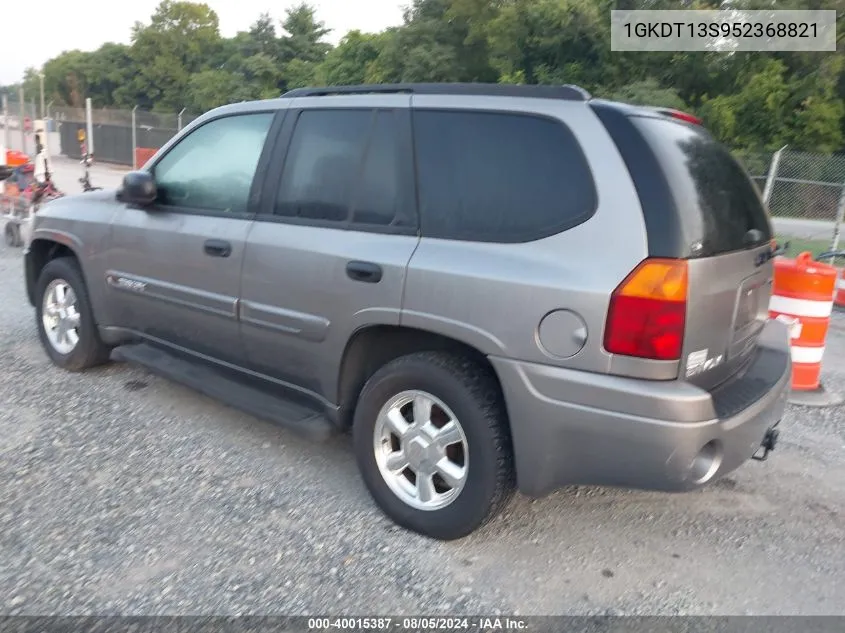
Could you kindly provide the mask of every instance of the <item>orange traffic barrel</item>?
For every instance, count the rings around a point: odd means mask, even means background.
[[[839,268],[839,276],[834,297],[834,304],[839,307],[845,308],[845,268]],[[821,261],[830,259],[834,264],[837,258],[845,258],[845,251],[837,251],[831,250],[817,256],[816,260]]]
[[[811,252],[803,252],[795,260],[779,257],[774,261],[774,286],[769,306],[770,317],[790,324],[791,340],[791,356],[793,365],[792,380],[792,389],[798,391],[811,391],[820,388],[821,366],[830,319],[833,307],[838,275],[836,267],[813,261]]]

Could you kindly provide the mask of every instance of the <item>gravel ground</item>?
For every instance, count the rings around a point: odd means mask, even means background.
[[[444,545],[399,530],[379,514],[359,479],[348,438],[317,446],[138,369],[119,364],[82,374],[66,374],[49,364],[37,341],[31,309],[24,296],[20,250],[0,249],[0,614],[399,614],[404,613],[609,614],[845,614],[845,459],[845,408],[791,409],[783,422],[780,448],[767,463],[750,463],[702,492],[674,495],[591,488],[569,488],[537,502],[517,496],[502,518],[463,541]],[[826,356],[826,386],[845,391],[845,315],[838,315]]]

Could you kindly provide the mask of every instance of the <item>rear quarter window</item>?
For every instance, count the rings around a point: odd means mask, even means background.
[[[654,117],[633,116],[632,121],[652,150],[665,176],[677,209],[679,226],[684,235],[684,242],[698,247],[692,249],[693,256],[711,256],[743,249],[749,246],[746,242],[746,234],[754,229],[760,232],[760,243],[771,240],[772,232],[768,216],[757,189],[741,165],[728,150],[701,127]]]
[[[589,219],[596,210],[597,196],[589,165],[573,133],[561,121],[535,116],[493,112],[417,110],[413,113],[422,236],[488,242],[523,242],[542,238],[575,226]]]

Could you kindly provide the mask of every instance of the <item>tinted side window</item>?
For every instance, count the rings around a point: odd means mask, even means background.
[[[572,227],[588,219],[596,210],[597,196],[591,172],[579,145],[571,131],[560,122],[540,117],[505,113],[416,110],[414,114],[414,133],[417,156],[422,234],[431,237],[497,242],[517,242],[538,239]]]
[[[399,202],[400,172],[402,162],[397,155],[398,147],[397,143],[398,133],[396,118],[394,112],[382,111],[377,113],[366,149],[362,171],[358,180],[353,201],[352,224],[390,225],[394,220]]]
[[[403,163],[399,150],[396,116],[393,111],[349,110],[309,110],[301,113],[295,127],[287,154],[274,211],[276,215],[337,223],[386,226],[397,223],[397,212],[401,182],[400,171]]]
[[[159,194],[158,204],[192,209],[241,213],[246,212],[253,179],[274,115],[268,113],[229,116],[209,122],[192,132],[171,149],[153,168]]]

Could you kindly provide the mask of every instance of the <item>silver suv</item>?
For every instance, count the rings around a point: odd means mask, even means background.
[[[597,100],[573,86],[443,85],[416,84],[295,90],[276,99],[226,106],[205,114],[162,148],[142,170],[127,174],[121,190],[88,193],[51,202],[39,213],[25,257],[26,283],[45,350],[57,366],[78,371],[109,360],[111,352],[230,404],[318,439],[351,429],[362,477],[379,507],[401,526],[440,539],[462,538],[496,514],[514,489],[539,497],[567,484],[586,484],[673,491],[694,489],[773,449],[791,374],[787,329],[767,316],[775,251],[768,214],[743,168],[689,115]]]

